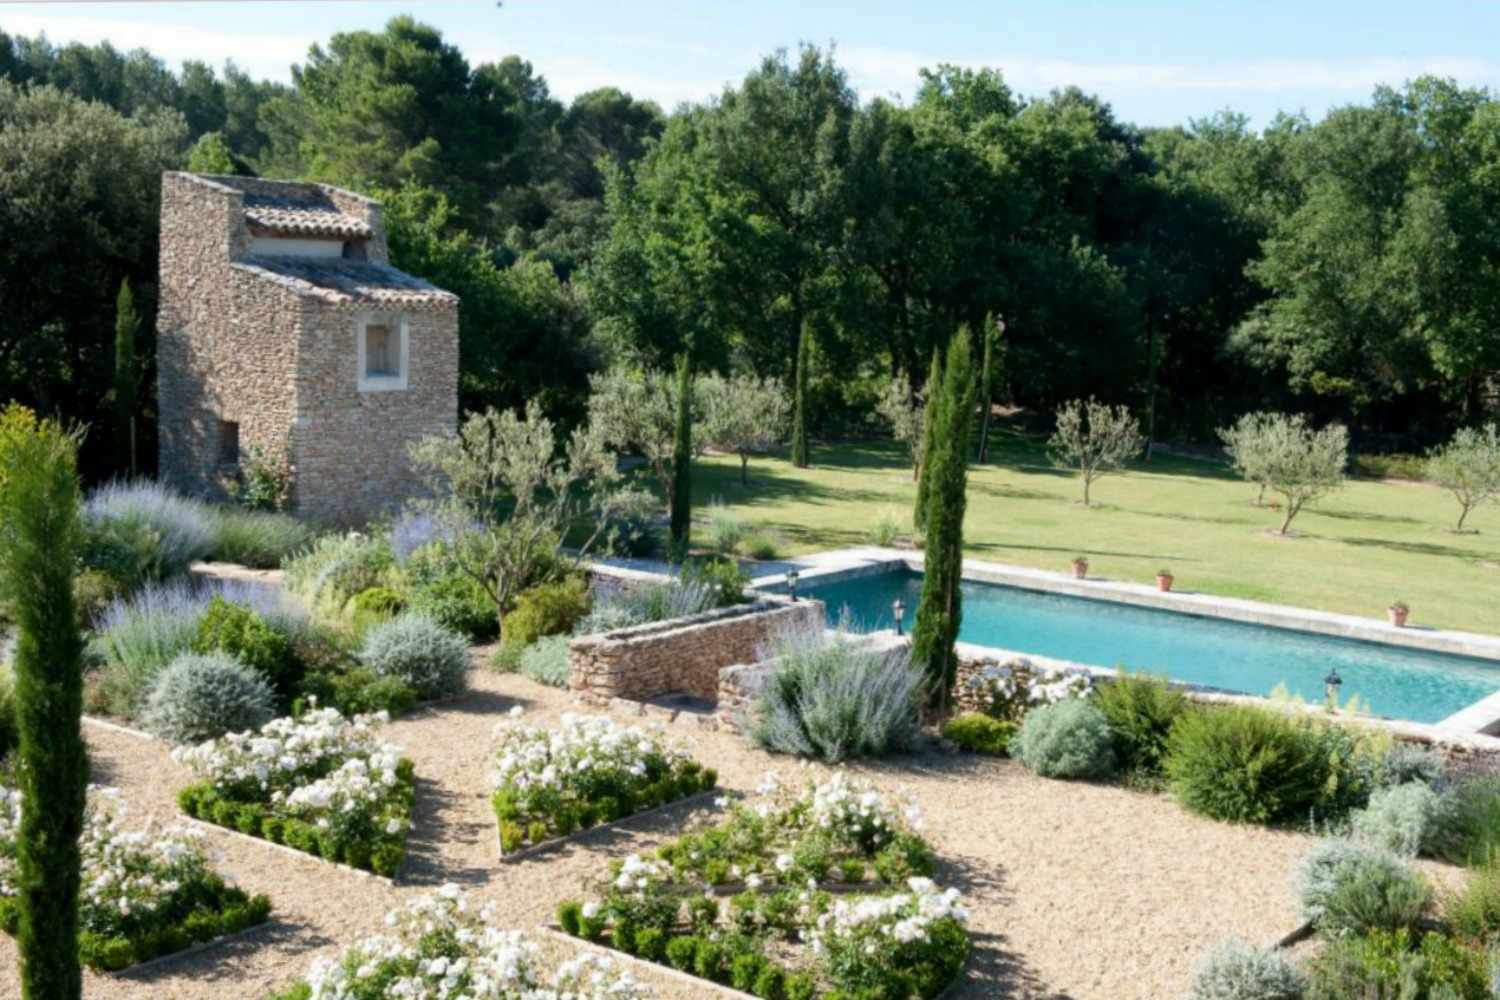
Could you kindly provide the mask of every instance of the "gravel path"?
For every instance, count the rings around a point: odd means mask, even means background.
[[[1293,866],[1312,841],[1301,835],[1219,824],[1187,815],[1169,799],[1107,787],[1036,779],[1011,761],[933,754],[898,758],[860,770],[888,789],[910,788],[918,798],[941,863],[939,882],[958,886],[968,899],[976,951],[961,998],[1072,998],[1076,1000],[1166,1000],[1183,995],[1190,968],[1203,950],[1230,934],[1266,944],[1298,924],[1287,882]],[[410,856],[398,887],[218,833],[209,834],[222,870],[248,890],[272,896],[273,922],[241,938],[134,975],[87,976],[85,995],[93,1000],[253,1000],[295,981],[313,958],[378,929],[385,910],[405,897],[451,881],[501,903],[513,926],[525,929],[549,921],[558,901],[576,894],[607,857],[643,850],[673,835],[691,808],[661,812],[620,829],[596,832],[554,852],[506,865],[498,864],[487,779],[492,727],[510,707],[521,704],[532,722],[546,722],[575,707],[567,695],[520,677],[476,670],[469,697],[394,722],[388,735],[415,760],[419,787]],[[86,724],[97,781],[121,787],[133,820],[175,818],[174,794],[191,776],[170,760],[165,745]],[[788,774],[796,765],[752,748],[740,737],[676,725],[700,760],[718,769],[723,785],[749,793],[771,766]],[[0,996],[18,996],[15,947],[0,934]],[[701,1000],[719,995],[715,987],[688,988],[661,977],[661,997]],[[1429,865],[1440,881],[1453,882],[1458,873]]]

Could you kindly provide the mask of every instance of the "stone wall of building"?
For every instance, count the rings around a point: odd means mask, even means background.
[[[757,661],[771,637],[786,629],[824,627],[826,612],[821,602],[768,596],[751,603],[674,620],[576,638],[570,644],[570,689],[590,701],[601,703],[616,698],[642,702],[669,694],[686,694],[712,701],[719,696],[721,668]]]
[[[219,454],[219,421],[238,423],[241,455],[256,447],[274,461],[288,457],[288,433],[296,406],[294,390],[298,336],[302,315],[300,298],[288,290],[235,272],[229,262],[248,253],[251,238],[243,221],[242,192],[178,172],[163,175],[157,353],[159,426],[159,475],[165,482],[190,495],[222,500],[224,491]]]
[[[408,325],[409,365],[406,389],[391,391],[360,391],[356,327],[363,310],[312,302],[300,333],[296,421],[292,429],[291,455],[297,472],[296,503],[299,514],[325,522],[356,525],[393,510],[422,491],[422,484],[408,457],[409,446],[428,434],[452,433],[457,423],[458,344],[456,304],[437,308],[408,305],[379,315],[404,316]]]

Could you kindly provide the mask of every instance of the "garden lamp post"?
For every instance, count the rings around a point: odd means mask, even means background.
[[[895,622],[895,629],[898,636],[903,636],[903,619],[905,608],[905,603],[899,595],[894,601],[892,606]]]
[[[797,583],[800,575],[798,571],[794,569],[787,572],[786,577],[790,598],[794,602],[798,600],[797,593]]]
[[[1339,695],[1342,679],[1334,666],[1324,680],[1326,697],[1329,711],[1337,711],[1339,704]]]

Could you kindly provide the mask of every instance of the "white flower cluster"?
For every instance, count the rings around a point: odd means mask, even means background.
[[[884,896],[874,896],[836,900],[831,908],[818,917],[811,940],[814,953],[823,956],[839,950],[875,955],[894,945],[925,941],[934,923],[945,918],[965,923],[968,915],[956,889],[939,890],[930,879],[914,877],[908,880],[908,892]]]
[[[335,958],[316,959],[307,978],[312,1000],[353,1000],[370,996],[376,987],[381,997],[404,1000],[644,1000],[652,995],[607,959],[591,956],[561,963],[546,981],[539,947],[518,932],[497,929],[494,903],[474,911],[457,886],[449,883],[432,896],[418,897],[385,917],[389,933],[364,939]]]
[[[1087,671],[1057,666],[1038,666],[1027,660],[1017,660],[1006,664],[985,666],[967,679],[965,686],[984,712],[998,718],[1016,721],[1030,708],[1082,696],[1088,692],[1093,679]]]
[[[202,832],[185,828],[158,829],[149,824],[141,831],[123,831],[120,820],[124,812],[115,789],[92,787],[81,840],[81,881],[80,918],[83,929],[108,934],[126,917],[144,918],[173,902],[175,896],[188,882],[212,876],[201,844]],[[16,895],[16,845],[21,818],[22,792],[0,787],[0,896]]]
[[[580,783],[596,784],[604,776],[619,781],[645,778],[649,760],[660,759],[670,770],[689,759],[685,751],[668,743],[660,733],[622,724],[604,716],[564,713],[560,728],[548,729],[522,724],[503,724],[495,729],[499,740],[493,777],[496,788],[507,788],[524,796],[530,792],[561,792]]]
[[[612,882],[613,888],[618,891],[644,897],[654,894],[670,876],[670,871],[665,865],[657,861],[643,858],[633,853],[622,860]]]
[[[288,794],[332,772],[354,758],[365,760],[372,772],[392,770],[401,758],[401,750],[379,739],[377,727],[390,719],[386,712],[347,719],[332,707],[311,711],[298,718],[278,718],[255,732],[235,733],[191,747],[180,747],[173,751],[173,758],[187,765],[218,788],[264,793],[250,797],[267,800],[277,791]]]

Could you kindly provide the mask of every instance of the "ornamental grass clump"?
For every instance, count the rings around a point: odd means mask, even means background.
[[[82,891],[80,897],[78,953],[82,963],[96,970],[115,971],[265,922],[271,907],[266,896],[251,897],[229,884],[210,868],[200,831],[178,827],[162,829],[149,824],[139,831],[126,831],[121,822],[126,812],[115,789],[93,788],[90,795],[80,847]],[[23,795],[0,786],[0,929],[15,935],[19,918],[16,890],[16,851]]]
[[[919,711],[925,689],[923,672],[912,663],[909,648],[874,649],[843,629],[831,637],[821,628],[788,630],[774,637],[770,650],[775,667],[761,697],[755,702],[752,737],[757,744],[772,751],[816,758],[832,764],[857,756],[878,756],[911,748],[920,733]]]
[[[413,768],[400,749],[380,739],[378,729],[389,719],[384,713],[347,719],[334,709],[316,709],[296,718],[275,719],[256,732],[231,733],[217,740],[174,750],[174,759],[189,766],[202,780],[179,793],[179,806],[191,816],[302,851],[387,876],[394,876],[404,857],[414,791]]]
[[[384,931],[348,947],[336,956],[314,959],[305,980],[272,1000],[311,1000],[315,998],[465,998],[469,1000],[646,1000],[655,995],[606,958],[586,955],[551,965],[541,947],[520,933],[500,928],[498,906],[491,901],[478,906],[467,899],[457,885],[448,883],[430,895],[418,897],[387,913]]]
[[[257,729],[274,717],[276,700],[274,691],[263,675],[223,652],[212,652],[204,654],[183,654],[157,674],[141,715],[141,721],[149,731],[177,743],[191,743],[216,738],[228,732]]]
[[[510,852],[712,789],[717,781],[716,771],[702,768],[683,748],[666,740],[660,732],[619,724],[607,717],[565,713],[558,729],[546,729],[521,723],[502,724],[498,729],[492,802],[497,820],[502,851]]]
[[[1237,940],[1231,940],[1220,945],[1205,955],[1194,971],[1187,1000],[1303,1000],[1307,979],[1298,967],[1278,951],[1253,947]]]
[[[1106,777],[1115,771],[1117,763],[1113,747],[1113,737],[1105,716],[1086,699],[1072,698],[1034,708],[1027,713],[1016,736],[1010,743],[1010,752],[1030,770],[1043,777],[1066,779],[1094,779]]]
[[[211,558],[218,561],[235,563],[261,569],[275,569],[310,547],[317,533],[306,524],[286,514],[229,507],[209,507],[207,513],[212,535]]]
[[[966,912],[956,891],[937,887],[928,876],[934,861],[930,850],[914,829],[919,822],[914,805],[885,796],[868,784],[837,772],[825,779],[811,778],[800,790],[768,777],[761,802],[735,804],[722,822],[698,829],[660,848],[653,856],[632,855],[610,862],[594,899],[564,901],[557,914],[565,932],[761,997],[811,1000],[815,997],[935,998],[961,973],[970,948]],[[735,895],[724,898],[703,891],[705,884]]]
[[[389,622],[374,627],[367,634],[358,654],[361,663],[378,676],[397,679],[414,690],[419,698],[430,699],[452,696],[463,692],[471,664],[466,639],[422,614],[407,613]]]

